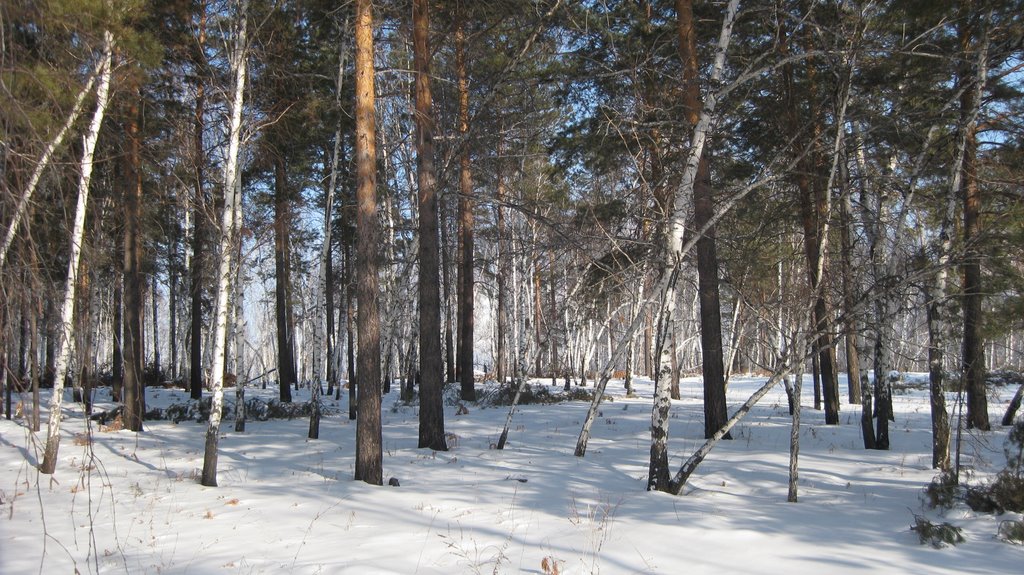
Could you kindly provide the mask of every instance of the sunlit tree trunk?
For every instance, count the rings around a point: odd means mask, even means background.
[[[357,265],[355,270],[358,307],[357,313],[358,333],[358,398],[355,479],[380,486],[383,482],[380,378],[380,322],[377,304],[378,286],[378,261],[379,237],[376,200],[376,167],[373,21],[371,0],[357,0],[355,26],[355,98],[357,186],[356,190],[357,212]]]

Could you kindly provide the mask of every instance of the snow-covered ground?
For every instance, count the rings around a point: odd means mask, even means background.
[[[355,424],[347,419],[347,400],[327,403],[341,412],[323,419],[319,441],[307,440],[308,420],[249,421],[246,433],[234,433],[230,421],[223,425],[218,488],[199,486],[205,423],[150,421],[144,434],[94,429],[89,443],[79,407],[67,403],[60,462],[52,478],[36,472],[44,435],[27,432],[24,422],[0,420],[0,574],[41,573],[551,573],[557,563],[558,573],[727,573],[807,575],[854,573],[1024,573],[1024,549],[995,539],[999,520],[1022,517],[977,514],[960,504],[946,513],[922,507],[921,490],[931,480],[929,414],[926,390],[896,395],[891,451],[864,451],[859,434],[859,407],[843,404],[840,427],[824,426],[822,413],[811,410],[810,381],[805,384],[798,504],[786,503],[790,423],[781,387],[770,393],[697,470],[680,497],[645,491],[652,384],[640,379],[635,399],[624,397],[620,381],[608,385],[613,401],[603,404],[585,459],[572,454],[588,404],[581,402],[522,406],[516,414],[505,451],[493,449],[508,409],[468,406],[468,414],[456,415],[456,406],[445,407],[450,452],[417,449],[417,409],[397,404],[397,390],[384,399],[384,479],[397,478],[400,486],[373,487],[353,480]],[[672,412],[670,440],[673,470],[704,441],[699,380],[687,379]],[[1004,466],[1005,428],[988,433],[964,432],[961,459],[978,480]],[[966,542],[942,550],[920,545],[911,527],[915,513],[962,527]],[[745,400],[764,378],[735,378],[729,389],[730,410]],[[184,400],[181,390],[149,389],[149,407]],[[989,403],[994,423],[998,421],[1013,390],[1001,388]],[[248,394],[274,394],[252,387]]]

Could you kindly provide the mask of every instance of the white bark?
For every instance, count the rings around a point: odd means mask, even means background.
[[[77,96],[72,109],[61,128],[53,138],[42,154],[30,178],[22,192],[0,249],[0,270],[3,269],[9,249],[12,244],[21,220],[26,212],[30,201],[38,184],[54,153],[61,145],[67,134],[82,112],[87,96],[91,91],[97,76],[102,74],[109,70],[109,65],[104,69],[105,58],[96,73],[89,76],[86,83],[82,88]]]
[[[104,53],[100,68],[100,81],[97,91],[97,103],[88,131],[83,140],[83,153],[74,222],[70,240],[70,254],[60,321],[60,335],[54,383],[50,405],[46,446],[40,470],[51,475],[55,470],[60,438],[61,410],[63,387],[74,340],[75,291],[82,249],[82,245],[94,154],[100,131],[109,100],[109,90],[112,73],[113,35],[109,30],[104,32]]]
[[[232,278],[236,227],[235,219],[240,200],[240,188],[237,184],[239,151],[241,143],[241,128],[246,74],[247,46],[247,0],[241,0],[239,5],[238,28],[230,63],[234,79],[234,89],[230,107],[231,113],[228,137],[228,147],[224,164],[224,179],[225,203],[221,220],[220,249],[220,259],[217,278],[216,315],[215,319],[210,384],[212,395],[211,413],[206,434],[204,464],[201,481],[204,486],[216,486],[219,431],[223,406],[223,384],[228,316],[228,296],[233,284]]]

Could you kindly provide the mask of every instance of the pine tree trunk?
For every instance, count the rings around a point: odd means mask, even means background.
[[[714,212],[714,204],[711,180],[709,154],[705,153],[700,157],[693,188],[694,226],[700,237],[697,242],[698,287],[700,306],[700,329],[704,394],[705,438],[710,437],[728,418],[726,399],[718,270],[715,226],[709,224]],[[698,59],[692,0],[676,0],[678,49],[683,65],[683,89],[684,112],[691,129],[699,122],[702,107],[698,71]]]
[[[190,327],[190,397],[195,400],[201,399],[203,386],[202,338],[203,315],[202,299],[203,285],[203,267],[206,261],[207,223],[205,212],[206,200],[206,192],[204,187],[205,171],[205,147],[204,143],[205,119],[205,87],[202,74],[196,74],[196,97],[193,124],[194,161],[195,165],[192,253],[190,276],[190,298],[191,302]],[[206,12],[206,2],[201,0],[197,8],[199,12],[199,20],[196,53],[196,65],[202,70],[205,66]]]
[[[141,143],[139,137],[139,102],[141,98],[136,84],[129,92],[130,103],[127,110],[126,135],[127,153],[124,157],[124,209],[125,221],[123,275],[124,285],[123,340],[124,362],[124,423],[126,428],[137,432],[143,430],[144,400],[144,325],[145,305],[143,289],[144,278],[141,270],[142,250],[142,204]]]
[[[53,474],[56,467],[60,438],[61,415],[64,381],[74,340],[73,321],[75,314],[75,289],[81,256],[85,222],[93,164],[93,156],[108,103],[112,71],[113,34],[109,31],[104,31],[104,52],[101,64],[96,106],[84,141],[74,223],[70,239],[70,254],[60,319],[60,334],[62,342],[55,366],[55,375],[51,399],[46,442],[42,461],[39,468],[42,473]]]
[[[169,369],[170,380],[177,385],[179,364],[178,347],[178,303],[179,283],[178,252],[181,239],[181,229],[180,224],[177,220],[177,209],[172,217],[176,220],[171,223],[171,238],[166,265],[168,270],[168,321]]]
[[[210,416],[205,438],[204,462],[200,483],[205,486],[217,486],[217,473],[219,434],[223,408],[223,384],[229,310],[229,293],[234,285],[232,274],[237,271],[233,262],[236,225],[235,218],[241,202],[238,165],[241,137],[247,61],[247,30],[248,0],[240,0],[237,16],[237,31],[230,57],[230,67],[233,74],[233,90],[229,108],[231,113],[228,135],[228,146],[224,161],[224,204],[220,228],[220,260],[218,266],[212,360],[210,375],[210,384],[212,398]]]
[[[499,143],[499,162],[496,179],[496,226],[498,259],[496,281],[497,287],[496,334],[495,371],[498,384],[502,386],[506,384],[507,374],[507,355],[506,347],[509,329],[508,296],[509,267],[510,251],[508,247],[508,232],[506,224],[504,203],[506,199],[506,190],[501,161],[502,147]]]
[[[275,290],[275,310],[278,358],[279,398],[281,402],[292,402],[291,388],[296,382],[293,337],[293,330],[289,312],[291,304],[289,248],[288,241],[291,226],[290,213],[290,195],[284,159],[279,156],[274,159],[275,189],[274,218]]]
[[[420,268],[418,284],[419,318],[420,373],[419,448],[447,451],[444,431],[444,416],[442,394],[444,381],[440,315],[438,211],[433,140],[434,127],[430,79],[431,57],[429,42],[429,10],[427,0],[413,0],[413,39],[415,75],[415,108],[419,229],[419,250]]]
[[[929,338],[928,353],[930,399],[932,430],[932,467],[944,471],[950,469],[950,428],[949,417],[945,403],[944,380],[944,357],[946,342],[946,282],[946,267],[940,267],[931,290],[925,290],[927,321]]]
[[[469,128],[469,92],[465,53],[464,6],[459,3],[455,34],[456,63],[459,97],[459,132],[463,146],[460,156],[459,185],[460,256],[458,313],[459,319],[458,371],[460,380],[460,396],[465,401],[476,401],[474,371],[474,233],[474,195],[470,161],[470,150],[467,139]]]
[[[985,381],[986,376],[985,343],[982,332],[983,320],[983,291],[981,267],[982,251],[976,244],[981,233],[980,217],[981,207],[981,196],[977,172],[977,144],[976,125],[971,122],[966,128],[966,145],[962,170],[963,232],[965,251],[963,267],[963,356],[967,402],[967,427],[986,431],[990,430]],[[975,92],[967,89],[960,105],[965,109],[971,109],[976,105],[966,96]]]
[[[377,304],[378,284],[378,251],[379,237],[376,201],[376,159],[374,94],[373,25],[371,0],[357,0],[355,27],[355,97],[357,188],[357,265],[355,270],[358,306],[357,314],[358,332],[358,400],[355,479],[377,485],[383,484],[380,379],[380,322]]]

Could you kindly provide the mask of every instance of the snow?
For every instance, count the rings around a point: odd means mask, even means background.
[[[858,406],[843,405],[840,427],[825,426],[823,413],[810,410],[810,380],[805,383],[798,503],[786,503],[790,420],[781,386],[769,394],[697,470],[680,497],[646,491],[652,383],[636,379],[636,397],[625,398],[619,381],[608,385],[612,401],[602,404],[585,459],[572,455],[588,404],[583,402],[523,406],[516,412],[505,451],[494,450],[508,408],[468,405],[469,414],[455,415],[457,405],[445,406],[450,452],[418,450],[416,408],[399,404],[396,390],[384,399],[384,479],[397,478],[401,485],[377,487],[353,481],[355,423],[347,419],[347,399],[325,402],[336,411],[322,420],[320,440],[307,440],[307,419],[248,421],[246,433],[233,433],[230,421],[223,424],[217,489],[199,486],[205,423],[149,421],[145,433],[101,430],[95,423],[89,444],[79,406],[66,401],[60,458],[53,478],[36,473],[44,435],[29,433],[21,421],[0,421],[0,573],[391,573],[545,573],[544,566],[557,562],[560,573],[728,573],[808,575],[855,573],[1022,573],[1024,549],[995,539],[1000,519],[1021,519],[1019,513],[996,516],[972,512],[961,504],[946,512],[923,507],[921,490],[932,478],[927,390],[914,385],[896,396],[891,451],[866,451],[861,447]],[[672,471],[704,441],[699,379],[683,380],[683,399],[672,404],[669,445]],[[961,460],[978,481],[1003,467],[1005,428],[986,433],[964,431]],[[910,528],[916,514],[962,527],[966,542],[939,550],[920,543]],[[765,378],[743,377],[729,384],[729,406],[736,408]],[[146,393],[149,408],[184,401],[183,391],[151,388]],[[996,422],[1014,389],[997,388],[989,407]],[[249,387],[246,395],[271,397],[276,391]]]

